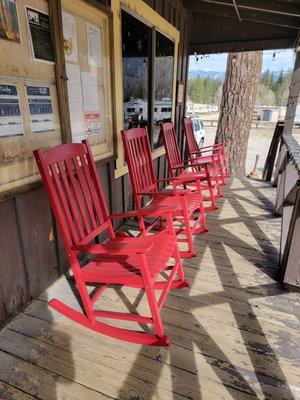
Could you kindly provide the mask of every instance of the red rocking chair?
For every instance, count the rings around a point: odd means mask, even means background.
[[[201,185],[201,190],[206,188],[209,192],[209,196],[204,196],[203,199],[206,200],[211,201],[211,207],[205,207],[205,211],[212,211],[217,209],[216,201],[216,197],[221,197],[222,195],[220,188],[220,184],[217,171],[216,163],[214,157],[199,157],[195,159],[191,158],[183,161],[181,158],[175,131],[173,124],[169,122],[161,124],[161,132],[166,152],[169,170],[170,175],[175,178],[188,181],[198,180],[207,182],[207,185]],[[195,190],[199,191],[199,185],[197,185]],[[189,185],[194,185],[191,181]]]
[[[221,180],[222,184],[225,184],[225,180],[229,177],[229,172],[227,166],[225,151],[225,143],[220,143],[216,144],[199,148],[198,144],[197,144],[195,136],[193,132],[192,122],[190,118],[185,117],[183,120],[184,130],[186,138],[187,143],[187,147],[188,153],[190,158],[194,158],[206,156],[212,156],[215,160],[218,171],[218,175]]]
[[[161,310],[170,289],[189,286],[185,279],[173,226],[172,215],[176,207],[172,205],[162,208],[148,206],[141,210],[133,211],[121,214],[109,215],[105,202],[101,186],[88,142],[83,140],[82,144],[65,144],[46,151],[36,150],[34,154],[59,228],[62,236],[78,291],[83,304],[84,313],[78,311],[56,299],[50,300],[49,305],[75,322],[103,334],[127,341],[146,345],[169,346],[170,338],[165,336],[161,315]],[[142,316],[133,311],[127,313],[114,311],[106,311],[94,308],[97,299],[101,305],[101,294],[110,285],[118,285],[142,289],[146,295],[151,316]],[[159,216],[167,219],[167,228],[162,232],[148,236],[130,237],[125,234],[117,238],[112,223],[113,219],[136,217]],[[102,320],[111,319],[125,322],[152,325],[152,331],[133,330],[107,324]],[[105,232],[108,238],[105,244],[95,244],[94,239]],[[86,265],[80,266],[78,256],[82,252],[89,254]],[[88,286],[95,286],[95,294],[89,294]],[[161,291],[160,297],[156,299],[155,290]],[[175,259],[171,267],[168,263],[170,258]]]
[[[176,178],[162,179],[156,179],[155,175],[147,129],[148,128],[134,128],[127,131],[122,131],[121,133],[125,151],[133,193],[135,204],[138,210],[143,210],[143,196],[152,196],[151,207],[163,210],[174,206],[177,208],[172,213],[175,220],[180,222],[180,227],[175,228],[176,235],[185,235],[185,238],[179,237],[177,238],[179,242],[186,242],[188,245],[188,251],[180,251],[180,255],[184,258],[194,257],[196,254],[193,248],[193,244],[192,235],[207,232],[206,220],[204,210],[201,190],[197,193],[191,193],[191,191],[179,188],[183,184],[182,180]],[[158,227],[157,223],[152,223],[146,228],[145,221],[141,218],[139,222],[142,232],[147,232]],[[158,190],[159,183],[172,183],[172,189]],[[195,183],[200,185],[200,179]],[[198,212],[198,217],[194,214]]]

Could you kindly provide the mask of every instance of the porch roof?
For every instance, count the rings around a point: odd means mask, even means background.
[[[209,53],[253,50],[287,48],[295,46],[299,38],[300,20],[300,4],[298,0],[283,1],[279,0],[183,0],[183,4],[191,13],[193,24],[189,48],[189,53]]]

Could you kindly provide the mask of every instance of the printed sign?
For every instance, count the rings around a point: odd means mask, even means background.
[[[20,43],[20,34],[18,16],[16,0],[0,0],[0,39],[3,39],[18,43]]]
[[[40,133],[45,132],[54,131],[54,122],[52,106],[50,91],[50,87],[32,86],[26,86],[31,124],[32,132],[35,133]]]
[[[72,142],[79,142],[85,137],[84,130],[84,122],[83,105],[82,88],[81,81],[80,70],[79,66],[71,63],[66,63],[66,71],[68,79],[67,83],[68,91],[69,107],[71,127]]]
[[[99,103],[98,98],[99,98],[97,82],[97,75],[94,73],[82,72],[81,75],[83,96],[83,100],[85,117],[85,131],[87,136],[91,135],[100,134],[100,122]]]
[[[19,99],[17,87],[13,85],[0,84],[0,138],[11,136],[23,135],[24,133],[23,123],[19,103]]]
[[[88,61],[89,65],[94,67],[101,68],[102,66],[102,44],[101,29],[96,26],[89,23],[86,23],[87,34],[87,38],[88,44],[87,42],[88,52]]]
[[[100,133],[100,114],[96,113],[95,114],[91,113],[85,113],[85,131],[87,136],[94,135],[99,135]]]
[[[63,11],[62,13],[63,29],[64,43],[65,57],[67,61],[79,62],[78,61],[78,56],[77,41],[76,28],[75,17],[72,15]]]
[[[54,55],[50,27],[49,16],[46,14],[33,9],[27,7],[26,10],[29,28],[30,34],[30,39],[32,57],[37,60],[40,60],[52,62],[54,61]]]

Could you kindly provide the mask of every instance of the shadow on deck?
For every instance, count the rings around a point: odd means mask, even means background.
[[[150,399],[190,399],[201,400],[232,399],[236,400],[257,399],[300,399],[300,307],[299,294],[286,291],[276,282],[280,220],[273,216],[275,190],[262,182],[235,179],[230,181],[224,190],[224,198],[219,201],[219,210],[208,215],[209,233],[195,238],[197,258],[184,261],[186,275],[191,284],[190,288],[172,291],[163,309],[163,318],[167,333],[174,341],[170,348],[151,348],[120,342],[88,330],[66,319],[47,307],[46,299],[55,295],[74,306],[75,298],[64,277],[10,323],[0,334],[0,397],[4,399],[115,399],[143,400]],[[146,312],[142,296],[128,288],[119,290],[109,289],[102,298],[101,304],[105,307],[113,305],[120,309],[130,308]]]

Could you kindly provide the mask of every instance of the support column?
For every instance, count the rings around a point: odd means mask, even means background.
[[[296,52],[296,56],[293,74],[290,87],[289,96],[288,100],[283,133],[288,134],[286,133],[292,134],[297,105],[299,103],[300,83],[300,44],[297,45]]]

